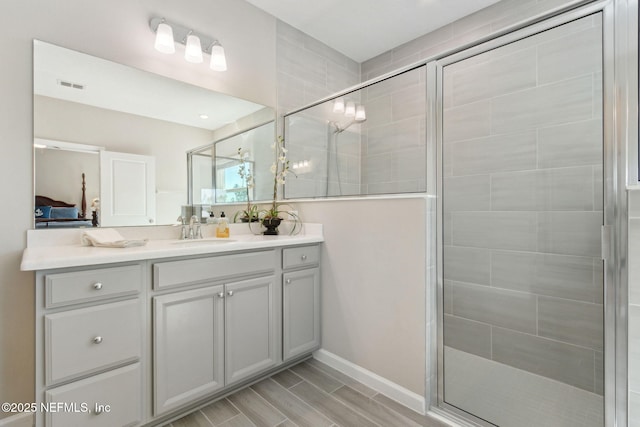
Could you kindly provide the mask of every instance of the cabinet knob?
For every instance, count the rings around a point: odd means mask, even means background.
[[[291,284],[291,279],[286,279],[285,283],[287,284]]]
[[[218,295],[219,298],[224,298],[224,294],[223,292],[219,292]]]
[[[228,296],[233,296],[233,291],[231,290],[227,292]]]
[[[104,339],[100,336],[96,336],[93,340],[93,343],[98,344],[100,344],[103,340]]]
[[[100,282],[97,282],[93,284],[93,288],[96,290],[101,290],[103,286],[104,285]]]
[[[302,261],[306,261],[307,260],[307,256],[306,255],[302,255],[301,258]]]

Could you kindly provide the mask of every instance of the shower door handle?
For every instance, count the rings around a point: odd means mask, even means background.
[[[612,237],[612,225],[601,225],[601,257],[604,261],[610,259],[612,255],[611,251],[613,246],[611,241]]]

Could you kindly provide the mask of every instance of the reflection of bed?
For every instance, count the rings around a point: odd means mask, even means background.
[[[84,173],[82,176],[82,209],[81,211],[73,204],[62,201],[56,200],[46,196],[35,195],[35,224],[36,228],[73,228],[97,226],[97,221],[93,224],[91,219],[85,219],[86,205]]]

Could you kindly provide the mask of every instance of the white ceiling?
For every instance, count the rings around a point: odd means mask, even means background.
[[[264,106],[157,75],[40,41],[34,41],[34,94],[41,95],[93,106],[211,130],[217,129],[263,108]],[[83,90],[60,86],[60,81],[83,85]],[[207,119],[200,118],[200,114],[207,114]]]
[[[358,62],[362,62],[409,41],[499,1],[500,0],[245,0],[294,27],[321,41]]]

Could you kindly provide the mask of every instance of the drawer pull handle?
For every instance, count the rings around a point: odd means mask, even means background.
[[[306,261],[307,259],[307,255],[302,255],[301,258],[302,261]]]
[[[104,285],[100,282],[98,282],[94,284],[93,287],[96,290],[101,290],[103,286]]]
[[[223,292],[219,292],[218,295],[219,298],[224,298],[224,294]]]
[[[93,340],[94,343],[96,344],[100,344],[103,340],[104,339],[100,336],[96,336]]]
[[[233,294],[234,294],[232,290],[231,290],[227,292],[228,296],[233,296]]]
[[[291,279],[286,279],[286,284],[291,284]]]

